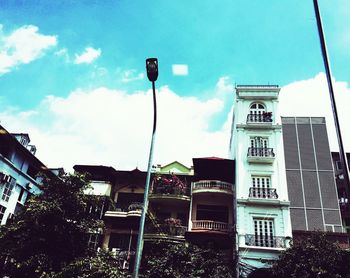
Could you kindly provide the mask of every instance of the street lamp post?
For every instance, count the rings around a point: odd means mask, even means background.
[[[348,199],[350,196],[350,185],[349,176],[348,169],[349,171],[347,160],[344,149],[343,144],[340,127],[338,117],[333,87],[332,78],[331,68],[329,63],[327,51],[326,42],[323,30],[321,15],[319,9],[318,2],[317,0],[313,0],[314,7],[317,23],[319,37],[323,60],[326,74],[329,92],[332,108],[333,115],[336,131],[339,149],[340,160],[343,170],[345,185],[345,191]]]
[[[156,130],[157,116],[156,96],[155,91],[155,82],[158,77],[158,60],[155,58],[147,58],[146,61],[147,77],[152,83],[154,113],[153,122],[153,126],[151,143],[148,164],[146,182],[144,192],[144,199],[142,212],[140,221],[136,253],[135,258],[134,268],[132,278],[138,278],[139,274],[139,270],[141,262],[143,247],[143,241],[145,221],[146,215],[148,208],[148,196],[150,180],[151,175],[151,171],[153,156],[153,149]]]

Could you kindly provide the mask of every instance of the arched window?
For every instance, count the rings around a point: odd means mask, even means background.
[[[252,103],[249,108],[249,114],[247,120],[249,122],[254,122],[252,123],[261,122],[272,122],[272,113],[270,112],[266,112],[266,108],[265,105],[261,103],[255,102],[256,103]]]
[[[264,105],[260,103],[255,103],[251,104],[249,112],[250,115],[262,115],[265,111],[266,113],[266,109]]]

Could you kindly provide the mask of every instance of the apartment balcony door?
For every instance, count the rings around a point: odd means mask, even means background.
[[[261,148],[265,149],[268,148],[268,138],[259,137],[255,137],[250,139],[250,147],[255,149],[257,148]]]
[[[254,225],[255,245],[257,246],[268,247],[272,247],[275,245],[274,242],[274,225],[273,220],[259,219],[254,219]]]
[[[252,115],[256,116],[257,117],[261,117],[266,110],[263,104],[257,103],[253,103],[250,107],[249,114]]]

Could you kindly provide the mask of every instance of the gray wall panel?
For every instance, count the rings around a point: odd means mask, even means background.
[[[314,169],[316,168],[314,152],[313,147],[313,143],[312,138],[311,129],[310,125],[300,124],[297,125],[297,126],[299,142],[300,155],[301,159],[301,167],[304,169]]]
[[[305,200],[306,207],[321,208],[321,204],[320,199],[318,184],[317,176],[316,172],[306,171],[302,171],[303,184],[304,188]]]
[[[305,213],[304,209],[301,209],[291,208],[290,211],[291,218],[292,230],[306,230],[306,224]]]
[[[326,126],[325,124],[314,124],[312,127],[313,130],[315,149],[317,161],[317,165],[319,170],[332,170],[332,161],[331,159],[329,145],[327,133]]]
[[[296,126],[291,124],[287,124],[283,125],[283,133],[284,145],[285,159],[286,169],[296,169],[300,168],[297,143],[296,130]]]
[[[310,231],[316,230],[320,230],[323,231],[324,229],[324,225],[322,215],[322,210],[320,209],[307,209],[307,215],[308,227]]]
[[[333,172],[319,172],[320,185],[322,197],[323,205],[324,208],[329,208],[338,209],[338,199],[336,187],[334,179],[334,175]]]
[[[341,225],[341,221],[339,213],[339,211],[333,210],[324,210],[325,224],[340,225]]]
[[[288,188],[288,194],[290,202],[291,202],[291,206],[302,207],[304,206],[303,194],[302,189],[301,179],[301,175],[299,170],[287,170],[286,173]]]

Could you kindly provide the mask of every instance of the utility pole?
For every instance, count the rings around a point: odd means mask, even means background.
[[[137,278],[139,277],[139,268],[140,268],[143,249],[143,245],[144,241],[143,241],[145,221],[146,215],[148,208],[148,196],[151,173],[151,170],[153,158],[153,150],[156,131],[157,117],[157,110],[155,88],[155,82],[158,76],[158,60],[155,58],[148,58],[146,61],[146,66],[148,79],[152,82],[153,102],[154,111],[152,136],[149,156],[147,174],[145,187],[144,194],[144,199],[142,212],[140,220],[138,236],[137,247],[135,257],[134,269],[132,277]]]
[[[319,37],[323,60],[326,73],[327,80],[332,109],[333,115],[336,131],[339,149],[340,160],[343,170],[345,186],[345,190],[348,200],[350,197],[350,187],[348,162],[346,156],[344,149],[343,144],[339,122],[338,117],[333,87],[331,69],[328,57],[326,42],[323,30],[322,21],[321,15],[319,9],[318,2],[317,0],[313,0],[314,7],[317,23]]]

